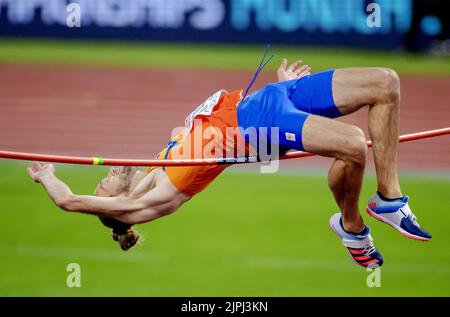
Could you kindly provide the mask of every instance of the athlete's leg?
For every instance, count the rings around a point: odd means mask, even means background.
[[[328,177],[328,184],[338,205],[341,206],[342,202],[345,192],[345,183],[344,185],[345,177],[345,162],[340,159],[335,159],[331,166],[329,170]]]
[[[351,113],[365,106],[369,106],[369,130],[373,141],[375,162],[377,173],[379,194],[375,194],[369,202],[367,210],[372,216],[389,224],[407,236],[421,240],[429,240],[432,236],[418,225],[415,217],[408,206],[408,196],[402,196],[397,175],[397,159],[400,92],[400,86],[398,76],[391,69],[377,68],[363,68],[359,69],[342,69],[334,71],[327,71],[314,74],[295,81],[290,81],[278,84],[288,89],[289,98],[296,109],[323,117],[334,118]],[[357,223],[354,210],[355,197],[348,197],[348,191],[354,192],[354,184],[350,182],[350,189],[347,181],[348,173],[348,166],[352,164],[351,158],[344,159],[332,154],[336,159],[330,170],[329,177],[329,183],[337,202],[341,207],[344,219],[347,218],[347,222]],[[336,222],[340,216],[334,215],[331,222],[333,228],[338,228]],[[311,144],[306,144],[307,140],[303,140],[306,151]],[[340,231],[339,236],[345,236]]]
[[[378,192],[370,200],[367,207],[368,213],[377,219],[389,224],[409,238],[425,241],[432,239],[430,233],[420,227],[408,204],[408,197],[402,195],[397,174],[397,157],[399,129],[400,85],[399,78],[393,70],[382,68],[362,68],[360,69],[340,69],[335,71],[333,79],[333,92],[335,104],[342,114],[351,113],[367,105],[369,106],[369,132],[373,142],[373,150],[378,182]]]
[[[358,205],[365,165],[367,150],[366,139],[362,130],[355,126],[350,125],[337,121],[317,116],[312,115],[308,117],[303,126],[302,137],[303,145],[306,151],[329,157],[334,157],[336,160],[331,167],[329,175],[329,185],[341,210],[344,229],[350,232],[359,233],[364,229],[364,224],[360,214]]]
[[[344,115],[354,112],[365,106],[369,106],[369,112],[368,123],[370,136],[373,142],[373,150],[378,182],[378,190],[385,196],[389,198],[397,198],[402,196],[397,173],[397,157],[399,130],[400,84],[398,75],[392,70],[384,68],[349,68],[347,69],[339,69],[334,72],[333,83],[333,95],[335,103],[340,112]]]

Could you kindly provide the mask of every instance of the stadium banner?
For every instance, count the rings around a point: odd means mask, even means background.
[[[0,0],[0,36],[15,37],[74,38],[207,42],[244,43],[269,43],[358,46],[369,47],[422,49],[428,47],[433,40],[450,38],[448,15],[450,0],[303,0],[104,0]]]

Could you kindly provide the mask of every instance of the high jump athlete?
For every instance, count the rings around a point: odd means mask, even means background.
[[[266,139],[282,149],[291,149],[309,152],[334,159],[328,174],[328,183],[340,211],[332,216],[329,222],[332,230],[341,240],[353,260],[361,266],[383,265],[383,258],[374,245],[369,228],[364,224],[358,205],[368,149],[365,135],[360,128],[334,119],[365,108],[369,110],[368,123],[370,136],[372,140],[378,187],[376,192],[368,203],[367,212],[375,218],[390,225],[409,238],[424,241],[431,239],[431,235],[420,227],[408,204],[408,197],[402,194],[397,174],[397,154],[399,131],[400,81],[395,71],[385,68],[345,68],[310,74],[310,68],[298,61],[289,66],[285,58],[277,71],[278,82],[269,84],[243,99],[243,91],[227,92],[223,90],[211,97],[187,118],[187,127],[157,156],[162,159],[171,159],[175,150],[179,153],[188,152],[194,148],[196,129],[212,128],[225,133],[226,128],[232,127],[242,129],[253,127],[257,129],[274,127],[279,129],[278,139]],[[52,164],[35,163],[27,170],[33,180],[42,184],[55,204],[64,210],[86,213],[99,216],[104,225],[112,228],[114,240],[118,241],[123,251],[131,248],[140,238],[132,228],[134,224],[145,223],[170,214],[208,186],[228,165],[151,168],[144,172],[130,167],[111,168],[107,176],[98,185],[93,196],[74,194],[67,185],[57,178]],[[201,120],[202,125],[191,127],[192,119]],[[204,150],[208,143],[203,140],[196,144]],[[225,148],[233,152],[237,148]],[[238,135],[241,142],[244,135]]]

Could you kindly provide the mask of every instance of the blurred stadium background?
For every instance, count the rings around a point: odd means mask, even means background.
[[[283,57],[300,58],[316,71],[337,67],[382,66],[394,68],[400,75],[402,83],[401,133],[407,133],[450,126],[450,0],[341,0],[337,1],[295,0],[128,0],[0,0],[0,149],[63,155],[140,158],[152,158],[167,142],[172,128],[183,124],[185,115],[219,88],[230,90],[246,87],[261,57],[265,43],[272,43],[275,57],[258,80],[255,89],[275,79],[275,70]],[[54,206],[40,187],[29,180],[23,162],[0,161],[0,296],[404,296],[450,296],[450,260],[448,224],[450,219],[450,142],[447,136],[400,145],[401,181],[422,224],[433,233],[433,240],[426,244],[408,240],[384,225],[365,217],[386,260],[382,273],[382,287],[373,289],[366,286],[368,273],[352,264],[344,250],[327,226],[329,215],[337,210],[326,184],[328,159],[310,158],[283,162],[280,173],[260,175],[255,165],[230,169],[205,191],[172,216],[138,227],[147,240],[133,251],[122,253],[96,218],[77,214],[64,214]],[[89,194],[106,171],[105,167],[80,167],[57,165],[57,174],[79,193]],[[82,288],[67,288],[66,283],[66,265],[79,262],[82,272]],[[371,161],[362,193],[361,209],[376,187]],[[381,26],[369,28],[367,5],[377,3],[381,11]],[[365,111],[342,119],[366,129]],[[78,2],[81,10],[81,27],[72,27],[74,11],[66,6]]]

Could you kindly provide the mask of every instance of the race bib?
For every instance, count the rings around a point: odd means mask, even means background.
[[[192,128],[195,118],[201,115],[203,116],[207,116],[211,115],[212,112],[219,101],[222,95],[225,91],[221,90],[216,93],[210,97],[203,103],[199,106],[185,119],[185,124],[186,128],[190,133],[192,129]]]

